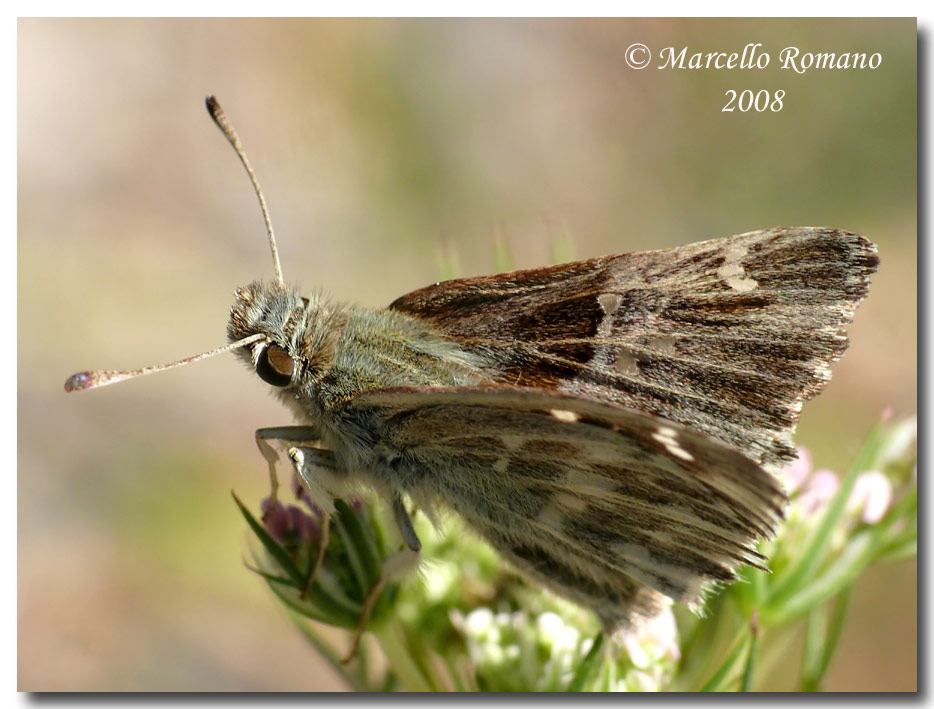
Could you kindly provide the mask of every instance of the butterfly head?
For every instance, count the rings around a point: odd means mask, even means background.
[[[276,282],[257,281],[237,289],[235,301],[231,309],[227,328],[228,340],[232,343],[257,335],[263,336],[246,347],[239,348],[235,351],[254,369],[259,377],[272,386],[285,388],[297,380],[304,361],[302,344],[307,318],[312,305],[310,300],[301,296],[296,289],[283,286]]]

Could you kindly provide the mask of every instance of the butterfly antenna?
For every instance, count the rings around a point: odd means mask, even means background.
[[[132,370],[97,370],[80,372],[69,377],[65,383],[65,392],[80,391],[105,386],[129,379],[166,370],[208,358],[218,354],[249,345],[264,338],[264,334],[258,333],[210,351],[165,364]]]
[[[266,226],[277,279],[280,286],[284,286],[282,272],[276,243],[273,228],[265,200],[256,176],[246,156],[239,138],[236,132],[216,98],[212,95],[206,98],[206,104],[209,114],[231,144],[247,172],[259,200]]]

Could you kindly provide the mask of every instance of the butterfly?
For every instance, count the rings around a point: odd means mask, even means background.
[[[775,534],[787,498],[775,472],[794,457],[792,436],[802,404],[820,392],[830,378],[829,365],[847,349],[846,330],[878,264],[877,248],[862,235],[824,227],[782,227],[661,250],[607,256],[561,265],[437,283],[400,297],[384,309],[373,310],[297,290],[284,284],[263,196],[240,144],[216,100],[208,98],[208,108],[247,168],[266,216],[277,278],[238,288],[227,326],[228,346],[169,365],[125,372],[80,372],[67,381],[68,391],[90,388],[232,350],[272,388],[300,425],[258,430],[257,441],[275,479],[276,445],[287,443],[292,466],[311,496],[327,513],[333,511],[331,500],[361,485],[379,490],[391,504],[403,541],[413,553],[421,548],[408,508],[450,507],[522,575],[593,610],[609,632],[634,626],[674,600],[698,608],[709,588],[732,581],[740,565],[765,566],[755,543]]]

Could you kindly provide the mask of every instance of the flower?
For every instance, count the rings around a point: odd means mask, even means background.
[[[795,492],[806,480],[810,474],[812,465],[812,461],[809,451],[803,446],[797,447],[797,457],[784,468],[781,474],[784,479],[788,494]]]
[[[258,573],[265,578],[271,589],[292,611],[307,618],[355,631],[355,644],[363,628],[376,628],[392,616],[399,585],[384,575],[384,564],[394,553],[388,544],[382,519],[359,500],[334,500],[335,510],[330,520],[326,520],[322,511],[310,501],[302,489],[292,482],[299,504],[285,504],[278,500],[271,504],[268,497],[261,502],[262,521],[257,520],[235,496],[238,506],[256,537],[250,551]]]
[[[794,503],[800,514],[805,517],[813,515],[825,506],[835,495],[839,487],[839,480],[835,472],[821,468],[808,477],[801,492],[796,498]]]
[[[868,524],[878,523],[884,516],[891,503],[893,496],[892,484],[887,477],[880,472],[873,471],[861,474],[855,483],[853,491],[848,501],[847,506],[848,511],[855,514],[860,514],[862,521]]]
[[[840,486],[839,476],[833,471],[826,469],[812,470],[812,459],[806,448],[798,446],[798,458],[787,465],[781,474],[785,481],[788,492],[793,498],[793,508],[800,517],[806,519],[811,518],[823,509],[836,494]],[[892,501],[893,493],[891,481],[882,472],[870,471],[859,474],[845,507],[849,514],[867,524],[877,523],[883,518]]]
[[[669,605],[665,610],[637,626],[635,630],[625,635],[622,641],[633,664],[640,669],[644,669],[660,660],[678,661],[680,657],[677,628],[674,616]]]
[[[266,529],[274,539],[285,546],[298,546],[318,541],[321,537],[320,515],[314,517],[301,507],[294,505],[284,505],[278,500],[269,509],[269,498],[265,498],[260,505],[263,512],[263,522]]]

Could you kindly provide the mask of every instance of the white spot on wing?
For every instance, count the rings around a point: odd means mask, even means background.
[[[560,409],[552,409],[550,412],[553,417],[561,421],[571,423],[579,421],[580,415],[572,411]]]
[[[620,348],[615,355],[614,367],[620,373],[629,376],[633,376],[639,373],[638,360],[627,350]]]
[[[687,461],[693,461],[694,459],[693,455],[676,444],[677,445],[666,445],[666,448],[670,454],[683,459]]]
[[[647,346],[652,349],[662,353],[669,354],[675,352],[675,338],[661,336],[659,337],[652,337],[647,340]]]
[[[660,426],[656,433],[652,434],[653,438],[664,446],[669,454],[687,461],[694,461],[693,455],[683,448],[677,440],[677,432],[670,427]]]
[[[740,279],[728,279],[726,284],[730,287],[739,292],[748,292],[753,290],[758,287],[758,282],[751,278],[744,278]]]
[[[613,316],[620,305],[622,299],[620,295],[613,293],[598,294],[597,299],[599,304],[604,313],[604,316],[598,326],[597,331],[598,334],[605,337],[610,335],[612,331],[613,320]]]
[[[629,353],[616,346],[605,344],[613,336],[613,323],[615,314],[622,302],[622,296],[616,293],[601,293],[596,296],[604,315],[597,327],[597,342],[593,362],[596,366],[613,367],[620,373],[630,376],[638,374],[638,364],[636,359]]]
[[[610,314],[614,312],[618,309],[622,299],[620,294],[611,292],[598,294],[597,298],[600,305],[606,314]]]
[[[621,295],[614,293],[604,293],[597,296],[598,301],[605,314],[611,314],[617,310],[621,302]]]
[[[730,263],[726,263],[718,269],[717,274],[720,278],[726,280],[740,276],[745,274],[745,271],[742,265],[738,263]]]
[[[739,292],[748,292],[754,290],[758,285],[757,280],[746,277],[745,270],[740,262],[747,253],[747,247],[739,245],[735,245],[726,251],[724,264],[717,271],[717,276],[726,282],[727,286]]]

